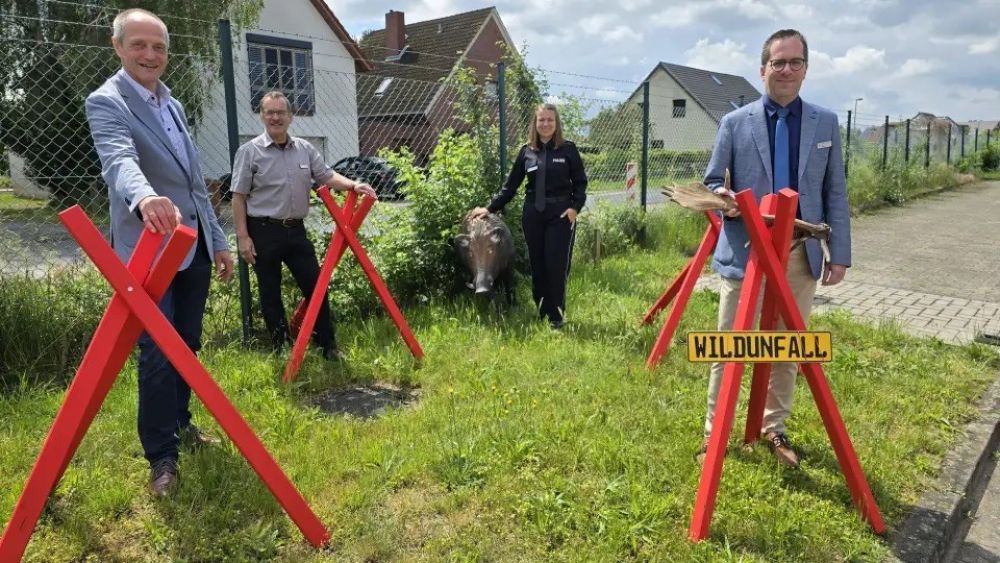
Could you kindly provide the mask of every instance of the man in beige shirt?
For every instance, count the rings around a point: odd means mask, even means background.
[[[313,245],[307,238],[303,220],[309,212],[309,195],[313,182],[341,191],[352,191],[375,198],[375,191],[367,184],[356,182],[338,174],[327,166],[318,150],[306,140],[287,134],[292,118],[290,102],[283,93],[275,91],[263,95],[259,111],[265,128],[264,133],[241,146],[236,153],[232,179],[232,205],[240,255],[253,267],[257,277],[262,313],[274,347],[279,349],[290,340],[287,321],[281,297],[281,264],[287,265],[306,299],[310,297],[319,275],[319,266]],[[313,342],[322,349],[325,359],[338,359],[342,357],[336,343],[328,300],[325,295],[313,334]]]

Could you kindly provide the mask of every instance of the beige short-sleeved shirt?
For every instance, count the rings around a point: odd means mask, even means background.
[[[234,159],[231,189],[234,193],[247,194],[247,214],[252,217],[268,217],[278,219],[301,219],[306,217],[309,209],[309,193],[314,179],[320,185],[332,179],[333,172],[324,162],[318,150],[306,140],[288,134],[289,141],[284,148],[276,144],[266,132],[239,147]]]

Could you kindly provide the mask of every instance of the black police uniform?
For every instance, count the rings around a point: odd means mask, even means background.
[[[523,229],[529,254],[532,280],[533,298],[541,316],[557,326],[562,324],[565,310],[565,290],[574,237],[573,225],[562,214],[570,208],[580,211],[585,203],[587,180],[581,156],[573,142],[565,141],[557,148],[551,139],[536,151],[526,145],[522,147],[500,192],[488,206],[490,212],[498,212],[513,198],[524,177],[528,179],[522,218]]]

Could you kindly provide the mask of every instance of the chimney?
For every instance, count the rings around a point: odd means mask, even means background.
[[[391,10],[385,14],[385,21],[387,57],[399,54],[405,45],[405,35],[404,12]]]

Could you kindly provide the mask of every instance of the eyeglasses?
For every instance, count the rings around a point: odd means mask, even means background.
[[[263,113],[265,117],[271,118],[272,117],[285,117],[290,113],[286,110],[265,110]]]
[[[804,67],[807,61],[801,57],[788,60],[782,59],[777,59],[768,61],[768,65],[775,71],[782,71],[787,66],[793,71],[799,71]]]

